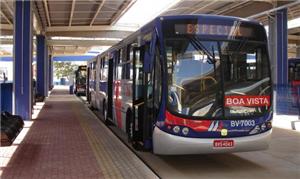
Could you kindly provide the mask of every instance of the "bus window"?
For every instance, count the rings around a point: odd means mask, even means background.
[[[168,105],[169,109],[177,113],[194,116],[200,116],[202,117],[207,116],[212,117],[221,116],[220,109],[222,105],[220,83],[220,59],[217,42],[209,41],[200,41],[195,39],[179,38],[166,41],[167,66],[168,76],[168,94]]]
[[[233,96],[243,96],[246,98],[250,96],[265,96],[271,93],[270,88],[271,90],[269,74],[268,63],[265,46],[258,43],[247,42],[242,46],[237,42],[229,42],[231,43],[223,42],[222,45],[222,55],[224,76],[224,89],[225,97],[231,98]],[[234,117],[247,116],[255,114],[260,114],[266,112],[269,106],[254,107],[256,106],[243,106],[242,103],[235,106],[225,106],[225,117]],[[241,99],[242,97],[238,98]]]
[[[132,58],[135,59],[135,80],[135,100],[142,99],[143,97],[143,79],[143,67],[142,60],[140,56],[140,50],[135,50],[135,54],[133,54]],[[133,49],[132,52],[133,53],[134,53]]]
[[[300,80],[300,63],[299,63],[295,65],[294,74],[294,80]]]
[[[105,60],[104,63],[104,65],[101,71],[102,75],[102,80],[108,81],[107,80],[108,76],[108,65],[109,61],[107,60]]]

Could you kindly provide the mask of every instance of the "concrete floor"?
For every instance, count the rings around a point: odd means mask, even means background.
[[[273,130],[272,139],[268,150],[252,152],[248,152],[228,154],[191,155],[171,156],[161,156],[155,155],[149,152],[141,152],[135,151],[135,153],[163,179],[177,179],[219,178],[238,179],[242,178],[245,179],[262,178],[266,179],[270,178],[275,179],[300,179],[300,132],[291,130],[274,127]],[[115,127],[110,127],[115,134],[126,144],[131,148],[127,142],[127,139],[125,134]]]
[[[106,168],[101,165],[107,163],[107,159],[101,162],[100,158],[112,157],[109,163],[114,164],[116,170],[123,168],[125,172],[121,176],[130,176],[130,169],[134,172],[140,173],[141,177],[147,173],[155,177],[147,167],[146,164],[159,175],[159,177],[164,179],[215,178],[226,178],[230,179],[239,178],[257,178],[300,179],[300,132],[274,127],[270,148],[264,151],[227,154],[195,155],[169,156],[158,156],[148,152],[134,152],[146,163],[140,162],[135,155],[128,151],[125,154],[114,149],[121,149],[126,151],[126,147],[121,145],[117,140],[103,124],[99,123],[97,118],[92,115],[75,96],[68,95],[64,92],[63,96],[53,93],[58,96],[51,99],[45,104],[44,109],[32,125],[24,140],[19,144],[15,144],[11,147],[18,147],[6,165],[0,168],[1,178],[87,178],[85,176],[92,178],[101,178],[105,172],[109,172],[110,167]],[[127,140],[126,135],[114,127],[110,127],[126,145]],[[127,162],[134,159],[137,165],[136,168],[126,165]],[[6,153],[0,150],[0,154],[1,160],[7,157]],[[61,110],[68,110],[68,115],[60,115]],[[116,162],[117,159],[127,158],[125,162]],[[32,146],[39,146],[39,151],[33,150]],[[67,135],[71,137],[71,140],[66,140]],[[109,138],[102,136],[109,133]],[[113,150],[104,150],[104,148],[112,148]],[[66,94],[68,100],[63,100]],[[108,176],[103,178],[112,178]],[[69,130],[72,125],[73,129]],[[58,130],[57,134],[54,130]],[[78,158],[79,151],[81,153]]]
[[[45,104],[39,105],[35,107],[41,109],[39,114],[37,114],[35,119],[31,121],[25,121],[25,126],[11,147],[0,147],[0,179],[8,179],[39,179],[43,178],[47,179],[51,178],[56,179],[73,179],[77,178],[82,179],[91,178],[95,179],[108,178],[120,179],[118,178],[130,179],[137,178],[150,179],[159,178],[149,168],[100,121],[75,95],[68,95],[68,89],[55,87]]]
[[[263,151],[228,154],[198,155],[182,156],[156,156],[150,153],[146,153],[138,152],[138,154],[160,177],[165,179],[184,178],[231,178],[229,179],[238,178],[257,178],[300,179],[300,134],[299,132],[276,128],[273,130],[273,134],[269,150]]]

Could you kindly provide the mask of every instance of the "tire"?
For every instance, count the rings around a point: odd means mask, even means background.
[[[106,124],[107,126],[112,125],[112,123],[108,118],[107,105],[104,105],[103,113],[104,119],[105,126]]]
[[[126,129],[128,141],[129,143],[133,143],[134,142],[133,131],[134,133],[133,125],[132,112],[130,111],[129,110],[126,114]]]

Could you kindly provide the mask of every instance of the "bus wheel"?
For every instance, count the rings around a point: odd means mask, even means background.
[[[133,143],[133,131],[134,133],[133,125],[133,121],[132,116],[130,111],[129,110],[126,114],[126,127],[127,131],[126,129],[128,141],[129,143]]]
[[[126,121],[127,121],[126,123],[127,127],[126,125],[127,131],[128,141],[132,146],[135,150],[140,151],[143,149],[142,145],[136,140],[134,132],[134,128],[132,112],[130,111],[128,111],[126,115]]]
[[[103,110],[104,122],[107,126],[112,125],[111,121],[109,121],[108,116],[107,107],[105,104]]]

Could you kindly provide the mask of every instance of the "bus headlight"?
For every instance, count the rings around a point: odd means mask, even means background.
[[[259,132],[260,132],[260,127],[261,126],[257,125],[253,128],[255,129],[253,129],[248,133],[251,134],[255,134]]]
[[[269,130],[270,129],[272,128],[272,122],[268,121],[267,123],[266,121],[266,126]]]
[[[266,128],[266,124],[264,122],[261,126],[261,130],[264,131]]]
[[[173,132],[175,133],[179,133],[180,129],[180,127],[179,126],[175,126],[174,128],[173,126]]]
[[[182,132],[185,136],[186,135],[189,133],[189,129],[186,127],[185,126],[182,130]]]

